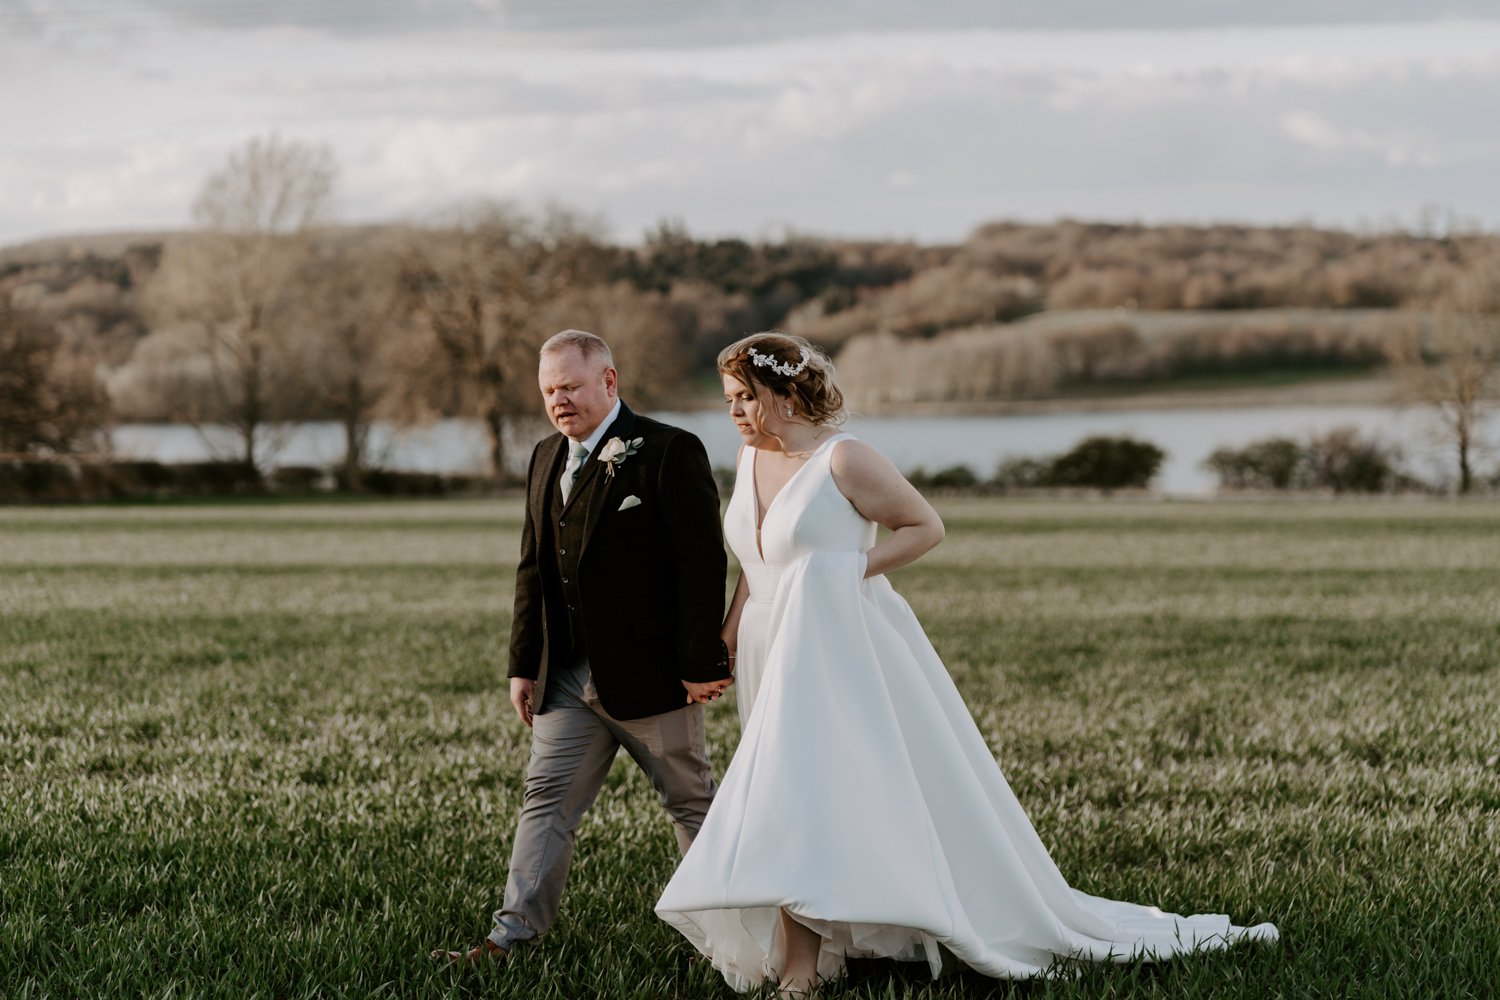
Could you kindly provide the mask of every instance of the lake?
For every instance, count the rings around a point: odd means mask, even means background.
[[[1213,493],[1217,483],[1200,465],[1215,448],[1239,446],[1274,435],[1299,438],[1347,425],[1401,447],[1406,470],[1428,481],[1447,482],[1455,478],[1456,463],[1436,429],[1435,417],[1423,410],[1364,406],[1297,406],[959,416],[855,417],[846,429],[878,448],[906,472],[921,466],[929,472],[964,463],[986,479],[1003,459],[1063,452],[1086,436],[1127,434],[1156,444],[1168,453],[1155,485],[1165,495],[1201,496]],[[475,421],[447,420],[425,426],[400,428],[384,423],[372,428],[370,453],[374,462],[395,469],[452,473],[485,472],[487,447],[484,431]],[[217,428],[204,435],[188,425],[122,425],[112,434],[116,451],[123,456],[168,461],[190,461],[234,453],[233,436]],[[341,428],[335,423],[303,423],[286,427],[272,465],[330,465],[338,462],[343,449]],[[651,414],[694,432],[704,441],[714,465],[732,467],[739,438],[722,411]],[[538,419],[536,426],[519,430],[510,443],[512,468],[523,470],[532,444],[547,429]],[[1481,457],[1480,469],[1493,469],[1493,454]]]

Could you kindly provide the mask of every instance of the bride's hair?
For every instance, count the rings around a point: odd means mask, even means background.
[[[752,389],[758,384],[792,404],[794,414],[805,417],[816,424],[841,425],[847,417],[843,395],[836,382],[834,366],[825,354],[803,338],[773,330],[749,335],[721,350],[717,360],[718,372],[732,376]]]

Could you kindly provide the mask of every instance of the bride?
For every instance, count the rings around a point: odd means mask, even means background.
[[[1274,926],[1237,927],[1222,915],[1178,916],[1150,907],[1093,897],[1069,886],[1027,818],[911,609],[882,575],[919,557],[943,540],[944,528],[936,512],[883,455],[838,429],[845,413],[830,362],[803,339],[762,332],[725,348],[718,361],[730,414],[742,437],[735,487],[726,513],[725,534],[743,569],[723,630],[735,659],[742,739],[699,834],[657,903],[656,912],[686,935],[738,991],[747,991],[770,979],[789,995],[807,995],[853,956],[924,960],[939,974],[942,947],[978,972],[1006,979],[1056,974],[1070,961],[1129,961],[1278,937]],[[877,543],[877,524],[891,532]]]

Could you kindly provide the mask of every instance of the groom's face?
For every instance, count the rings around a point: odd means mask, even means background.
[[[581,351],[571,346],[545,353],[541,358],[539,366],[539,384],[548,416],[555,428],[569,438],[580,441],[586,439],[606,417],[613,406],[617,395],[617,372],[602,358],[585,358]]]

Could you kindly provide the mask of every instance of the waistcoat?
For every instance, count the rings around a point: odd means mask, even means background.
[[[555,482],[549,489],[548,513],[552,559],[541,559],[543,565],[551,568],[550,576],[565,609],[569,628],[568,647],[574,654],[587,655],[586,632],[582,623],[582,604],[578,571],[583,545],[589,487],[600,485],[589,480],[580,480],[573,488],[567,506],[563,504],[560,491]]]

